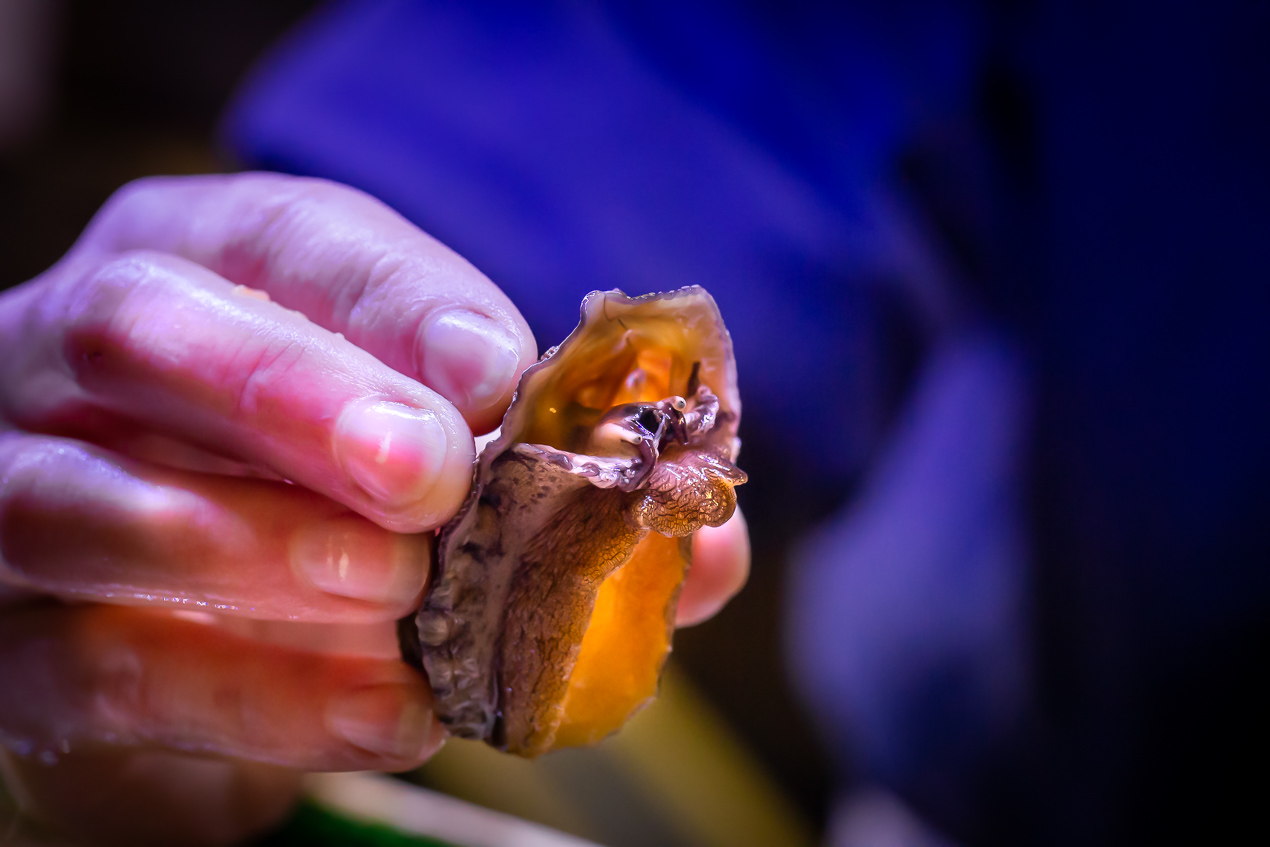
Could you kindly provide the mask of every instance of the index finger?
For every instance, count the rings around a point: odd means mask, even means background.
[[[137,249],[162,251],[186,258],[233,282],[262,290],[283,306],[300,311],[320,326],[340,334],[394,369],[427,385],[455,405],[476,434],[497,426],[522,371],[536,360],[536,345],[529,327],[510,300],[471,264],[378,201],[361,192],[328,181],[259,173],[144,179],[124,187],[104,207],[77,245],[77,251],[113,253]]]

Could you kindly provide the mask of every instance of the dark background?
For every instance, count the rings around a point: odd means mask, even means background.
[[[7,287],[37,275],[63,254],[104,200],[124,182],[146,175],[223,171],[234,167],[218,151],[213,139],[217,118],[243,72],[257,56],[315,3],[299,0],[164,3],[141,0],[106,3],[64,2],[13,4],[33,8],[21,17],[34,20],[34,36],[48,38],[40,75],[46,78],[40,111],[0,153],[0,286]]]

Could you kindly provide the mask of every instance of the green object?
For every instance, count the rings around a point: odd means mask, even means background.
[[[342,847],[462,847],[453,843],[426,836],[404,833],[385,824],[352,819],[336,813],[307,799],[299,805],[290,819],[278,829],[254,843],[254,847]]]

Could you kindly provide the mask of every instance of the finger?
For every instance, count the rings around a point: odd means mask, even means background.
[[[206,623],[217,625],[235,634],[259,642],[270,643],[310,652],[319,652],[330,655],[341,655],[398,660],[402,655],[397,620],[365,623],[325,623],[267,620],[218,614],[185,612],[185,616],[196,616]]]
[[[357,622],[393,621],[417,607],[430,562],[431,534],[394,534],[316,494],[282,483],[178,471],[129,460],[77,442],[44,436],[13,434],[0,436],[0,583],[70,598],[129,604],[166,604],[278,620]]]
[[[323,327],[340,333],[393,368],[428,385],[459,407],[477,433],[496,427],[520,373],[537,358],[531,330],[507,297],[472,265],[378,201],[354,189],[325,181],[251,172],[241,175],[146,179],[126,186],[109,202],[86,233],[81,248],[115,253],[138,248],[172,253],[201,264],[233,282],[260,289],[282,305],[302,312]]]
[[[91,269],[67,266],[36,288],[13,310],[24,318],[12,336],[0,337],[0,408],[25,429],[110,439],[138,425],[259,466],[345,504],[388,528],[411,532],[439,525],[457,510],[469,488],[473,446],[469,429],[448,401],[376,360],[373,356],[288,309],[249,296],[201,266],[164,254],[128,254]],[[66,430],[67,420],[87,431]]]
[[[432,712],[430,693],[422,677],[402,662],[308,653],[239,638],[220,629],[145,610],[95,605],[72,607],[46,605],[6,614],[0,625],[0,739],[15,754],[55,761],[60,754],[110,747],[156,747],[177,751],[228,756],[306,770],[404,770],[419,764],[441,745],[444,735]]]
[[[153,750],[109,749],[61,756],[54,765],[29,758],[8,757],[6,778],[23,798],[24,813],[60,834],[70,835],[78,843],[140,847],[180,844],[190,847],[238,844],[283,820],[300,796],[302,775],[299,771],[251,762],[219,760]]]
[[[751,559],[748,527],[739,507],[731,518],[719,527],[704,527],[693,536],[693,560],[680,595],[676,618],[676,626],[689,626],[706,620],[718,613],[723,607],[744,585],[748,577]]]

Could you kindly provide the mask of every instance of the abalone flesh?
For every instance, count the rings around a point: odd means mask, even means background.
[[[472,493],[460,513],[439,533],[430,589],[413,623],[403,627],[403,651],[423,665],[434,692],[438,716],[454,735],[483,740],[529,758],[559,747],[593,744],[613,732],[653,696],[670,646],[679,589],[690,563],[692,532],[724,523],[735,510],[734,486],[746,480],[735,464],[740,407],[731,342],[712,297],[696,286],[632,299],[619,291],[593,292],[584,299],[579,327],[524,373],[497,438],[485,447],[476,463]]]

